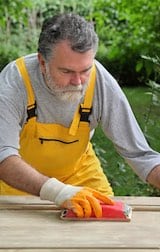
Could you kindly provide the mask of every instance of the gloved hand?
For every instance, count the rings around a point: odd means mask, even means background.
[[[77,186],[67,185],[61,182],[54,178],[50,178],[52,179],[47,180],[42,187],[40,193],[40,198],[43,200],[49,200],[53,202],[57,205],[63,208],[71,209],[77,216],[78,217],[85,217],[87,218],[91,216],[92,212],[93,210],[93,212],[97,218],[103,217],[102,216],[102,209],[100,203],[100,202],[113,205],[114,201],[110,199],[110,198],[95,190],[87,187],[81,187]]]

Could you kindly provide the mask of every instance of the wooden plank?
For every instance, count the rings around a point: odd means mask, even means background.
[[[7,204],[5,203],[14,204],[48,204],[52,204],[52,202],[45,200],[41,201],[39,197],[27,195],[25,196],[5,196],[1,195],[0,198],[0,204]],[[121,200],[129,204],[134,205],[160,205],[160,197],[146,197],[142,196],[138,197],[132,196],[117,197],[117,196],[113,198],[116,200]]]
[[[0,199],[0,204],[7,204],[5,203],[14,204],[48,204],[46,205],[51,204],[53,203],[49,201],[40,200],[40,198],[35,196],[25,195],[27,196],[2,196],[1,194]],[[126,197],[113,197],[117,200],[121,200],[128,204],[133,205],[160,205],[160,197],[147,197],[141,196],[143,197],[127,196],[129,197],[124,196]]]
[[[31,210],[60,210],[60,208],[53,204],[48,204],[50,205],[44,204],[45,205],[35,204],[25,204],[27,205],[21,204],[2,204],[4,205],[0,205],[0,210],[28,210],[26,209]],[[133,211],[152,211],[152,212],[156,211],[160,211],[160,206],[152,205],[154,206],[142,205],[144,206],[133,205],[132,208]]]
[[[48,205],[46,204],[42,205],[38,204],[30,204],[32,205],[28,204],[24,205],[25,204],[2,204],[4,205],[0,205],[0,210],[28,210],[26,209],[31,210],[60,210],[60,208],[53,204]]]
[[[132,206],[160,206],[160,197],[147,197],[141,196],[143,197],[137,197],[131,196],[129,197],[115,197],[116,199],[120,199],[127,203],[128,204]]]
[[[14,209],[12,210],[17,209],[23,210],[21,209],[28,209],[33,210],[35,209],[40,210],[47,209],[45,210],[55,209],[59,209],[52,202],[48,201],[41,201],[39,197],[31,196],[0,196],[0,209],[7,209],[5,210]],[[126,203],[132,206],[134,212],[135,211],[160,211],[160,198],[158,197],[115,197],[116,200],[121,200]]]
[[[134,212],[131,222],[117,222],[83,221],[64,221],[59,219],[60,211],[44,210],[0,210],[0,248],[3,249],[33,249],[32,250],[41,248],[46,249],[70,249],[91,249],[96,251],[99,249],[123,249],[123,250],[127,249],[131,252],[131,249],[143,249],[147,252],[147,249],[160,249],[160,212]]]
[[[39,205],[45,204],[43,205],[48,204],[46,205],[50,204],[54,204],[52,202],[45,200],[41,201],[39,197],[27,195],[25,196],[11,196],[1,195],[0,198],[0,205],[7,204],[5,205],[10,204],[10,205],[12,204],[16,204],[31,205],[31,204],[36,205],[41,204]]]
[[[109,249],[104,248],[106,249],[101,248],[103,249],[96,249],[98,248],[94,249],[95,248],[89,249],[85,249],[85,250],[81,248],[79,250],[78,248],[76,249],[68,248],[70,249],[55,249],[57,248],[51,249],[42,249],[38,248],[40,249],[0,249],[0,252],[22,252],[20,251],[29,252],[54,252],[52,251],[57,252],[83,252],[81,251],[88,252],[103,252],[108,251],[106,252],[111,252],[111,251],[110,247]],[[160,250],[158,249],[112,249],[112,252],[159,252]]]
[[[27,195],[28,196],[0,196],[0,210],[4,209],[9,210],[9,209],[16,210],[23,210],[27,209],[34,210],[34,209],[41,210],[45,209],[47,210],[52,209],[52,210],[56,209],[60,209],[52,202],[44,200],[40,200],[40,198],[35,196],[31,196]]]

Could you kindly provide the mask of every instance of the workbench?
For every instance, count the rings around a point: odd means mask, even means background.
[[[68,221],[60,219],[60,210],[55,205],[48,201],[41,201],[38,197],[30,196],[0,196],[0,252],[17,252],[21,251],[26,252],[80,252],[102,252],[106,251],[119,252],[155,252],[160,251],[160,197],[117,197],[116,200],[120,200],[131,206],[133,210],[132,217],[130,222],[119,222],[97,221]]]

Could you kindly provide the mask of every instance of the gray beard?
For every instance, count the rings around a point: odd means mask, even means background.
[[[46,84],[50,90],[54,95],[55,96],[60,100],[66,102],[80,102],[81,100],[84,96],[88,83],[86,83],[79,85],[74,85],[72,84],[66,87],[61,87],[56,83],[54,81],[50,76],[50,75],[47,70],[45,77]]]

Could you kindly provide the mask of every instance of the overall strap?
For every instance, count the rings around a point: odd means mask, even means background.
[[[34,94],[33,88],[32,87],[30,78],[27,70],[26,67],[24,59],[24,57],[23,57],[16,59],[16,64],[20,72],[26,88],[28,96],[27,101],[27,115],[28,113],[27,121],[31,118],[36,116],[36,104]]]
[[[93,65],[91,74],[89,83],[89,87],[87,88],[85,96],[84,103],[80,105],[80,112],[79,110],[80,116],[80,121],[84,121],[89,122],[89,115],[91,114],[92,110],[92,104],[94,92],[95,82],[96,73],[96,69],[95,65]]]
[[[87,88],[84,100],[85,101],[81,104],[80,105],[76,111],[71,125],[69,130],[69,134],[71,135],[75,135],[77,131],[79,123],[82,121],[83,122],[88,122],[89,124],[89,115],[91,114],[92,110],[92,104],[94,92],[95,83],[96,75],[96,70],[95,63],[92,68],[92,69],[89,82],[88,88]]]

